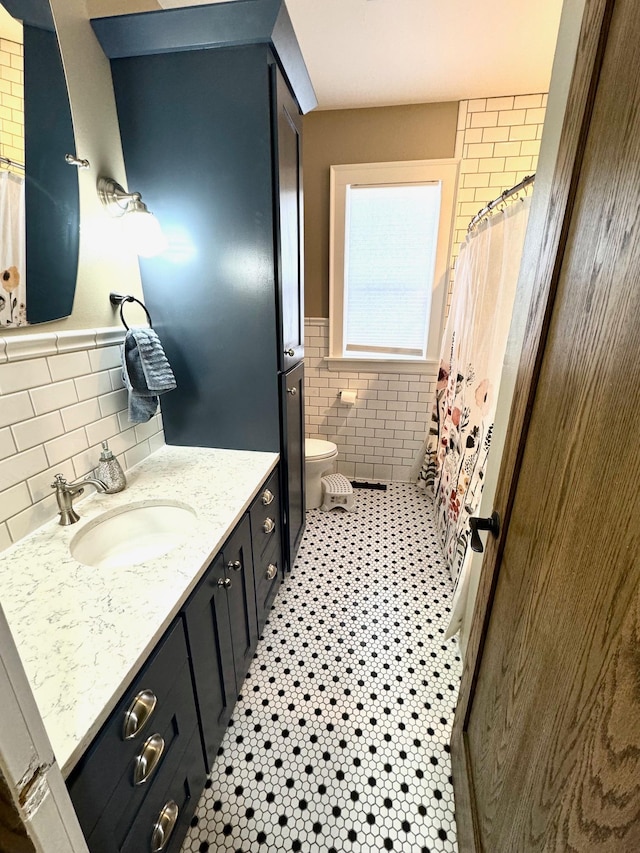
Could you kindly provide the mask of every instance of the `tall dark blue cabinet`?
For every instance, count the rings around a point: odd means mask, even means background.
[[[285,567],[291,568],[304,526],[303,276],[302,242],[301,115],[317,104],[283,0],[240,0],[227,3],[94,20],[94,29],[111,63],[129,188],[140,191],[170,240],[166,253],[140,262],[145,300],[177,378],[178,388],[161,401],[167,443],[280,452]]]

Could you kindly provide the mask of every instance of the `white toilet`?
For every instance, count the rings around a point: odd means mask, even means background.
[[[334,470],[334,464],[338,454],[336,443],[319,439],[306,439],[305,441],[305,458],[306,492],[305,505],[307,510],[320,507],[322,503],[322,490],[321,479],[323,475]]]

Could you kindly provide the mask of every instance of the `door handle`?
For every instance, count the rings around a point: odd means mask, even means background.
[[[488,530],[496,539],[499,535],[500,531],[500,515],[494,510],[489,518],[473,517],[469,517],[469,524],[471,531],[471,548],[474,552],[483,553],[483,544],[479,534],[480,530]]]
[[[295,352],[293,348],[289,348],[285,350],[284,349],[284,354],[289,357],[293,357],[295,356]]]
[[[295,387],[291,387],[293,388],[287,388],[287,393],[288,393],[293,396],[296,396],[297,394],[297,388]]]

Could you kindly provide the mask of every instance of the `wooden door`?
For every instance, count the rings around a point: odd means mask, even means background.
[[[506,517],[506,532],[488,550],[452,740],[460,851],[483,850],[492,853],[535,853],[539,851],[613,853],[640,850],[640,462],[636,431],[640,410],[640,23],[635,0],[587,0],[578,62],[564,132],[574,148],[558,173],[566,191],[566,216],[555,214],[540,248],[540,284],[549,297],[550,311],[539,300],[531,312],[542,346],[524,351],[522,388],[510,420],[522,430],[503,463],[496,502]],[[552,257],[548,248],[558,238]]]

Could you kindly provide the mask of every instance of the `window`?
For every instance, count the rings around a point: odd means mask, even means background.
[[[402,372],[432,370],[438,359],[448,282],[448,267],[457,163],[447,160],[337,166],[331,167],[330,347],[328,368]]]

